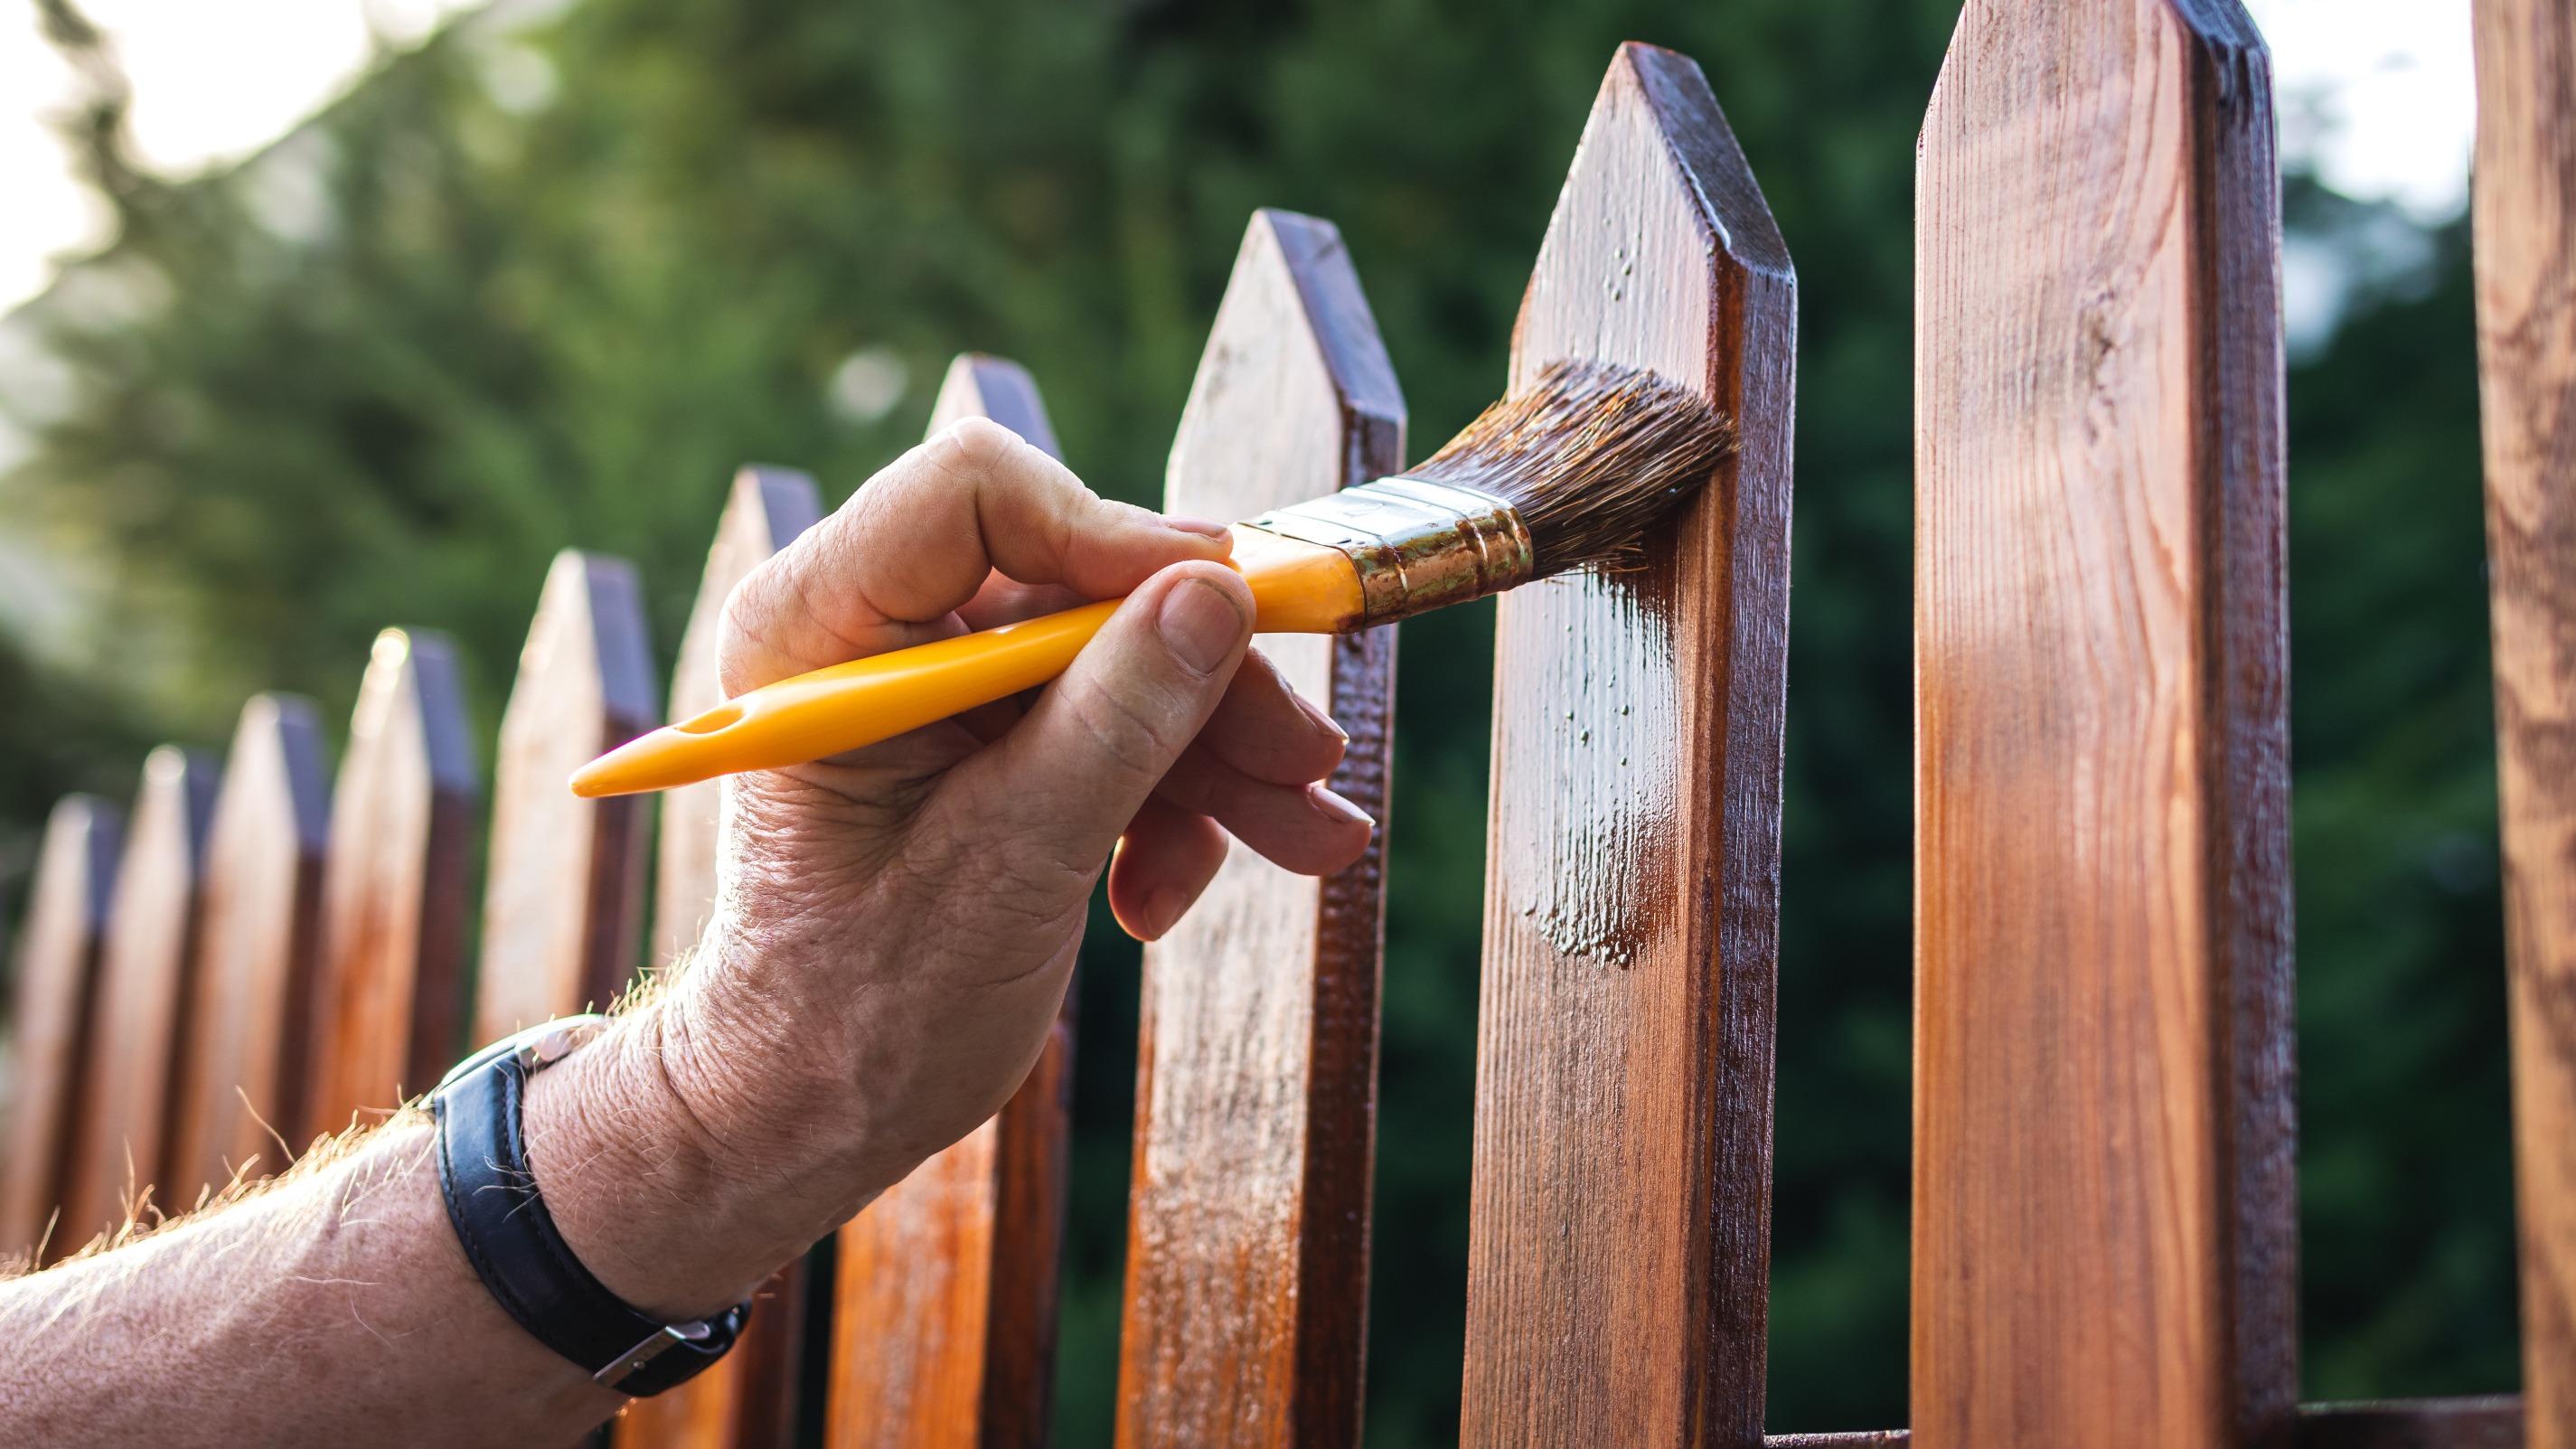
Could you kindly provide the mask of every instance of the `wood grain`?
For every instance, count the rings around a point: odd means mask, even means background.
[[[35,868],[17,952],[12,1025],[7,1153],[0,1161],[0,1261],[62,1250],[61,1234],[48,1235],[69,1173],[78,1122],[78,1091],[87,1073],[86,1056],[113,885],[123,840],[123,815],[114,805],[90,795],[69,795],[50,812]]]
[[[2488,546],[2507,928],[2525,1403],[2531,1449],[2576,1449],[2576,14],[2564,0],[2476,0],[2479,103],[2474,226],[2485,448]]]
[[[624,1449],[784,1449],[790,1440],[804,1334],[805,1265],[801,1259],[772,1276],[742,1337],[724,1359],[675,1391],[635,1401],[617,1421],[614,1443]],[[722,702],[717,653],[725,601],[740,580],[821,517],[820,495],[811,476],[789,469],[747,466],[736,473],[673,669],[668,718],[684,719]],[[716,895],[722,781],[711,781],[663,793],[657,852],[654,965],[661,970],[682,970],[712,911]]]
[[[1383,913],[1383,829],[1358,862],[1326,880],[1297,876],[1236,847],[1196,906],[1163,940],[1146,947],[1117,1439],[1122,1446],[1356,1445],[1361,1425]],[[1341,236],[1324,220],[1266,210],[1253,216],[1203,354],[1170,456],[1165,507],[1176,515],[1241,519],[1401,471],[1406,410]],[[1397,644],[1391,626],[1348,637],[1270,635],[1259,646],[1303,696],[1325,704],[1352,737],[1330,786],[1385,822]]]
[[[306,1138],[340,1131],[361,1117],[376,1117],[432,1083],[459,1054],[468,869],[479,784],[453,646],[444,636],[425,631],[386,630],[377,638],[361,685],[332,803],[313,1043],[303,1130]]]
[[[210,759],[174,746],[162,746],[148,756],[109,907],[107,936],[85,1054],[73,1161],[65,1183],[58,1241],[68,1250],[128,1222],[129,1208],[150,1196],[150,1206],[166,1212],[173,1206],[166,1192],[154,1192],[163,1168],[174,1085],[184,1068],[173,1064],[195,1005],[192,979],[202,862],[218,769]]]
[[[197,941],[197,1011],[182,1025],[184,1074],[177,1082],[164,1200],[178,1207],[243,1175],[260,1176],[279,1171],[307,1113],[303,1099],[315,1022],[313,993],[320,945],[322,873],[329,811],[327,773],[317,716],[309,700],[265,693],[248,701],[239,720],[212,815]]]
[[[640,592],[633,567],[623,560],[566,549],[548,571],[504,716],[493,784],[493,818],[471,1039],[481,1044],[552,1017],[607,1007],[623,991],[638,966],[647,797],[584,800],[571,795],[566,783],[575,767],[657,725],[660,705]]]
[[[1685,57],[1633,43],[1618,51],[1586,126],[1524,298],[1511,356],[1515,382],[1569,357],[1647,367],[1710,398],[1741,427],[1741,451],[1679,517],[1651,532],[1641,568],[1528,587],[1506,596],[1499,613],[1469,1276],[1464,1435],[1469,1444],[1755,1445],[1762,1440],[1778,859],[1796,299],[1793,270],[1757,185],[1697,66]]]
[[[1062,1013],[1029,1078],[997,1116],[918,1168],[839,1232],[826,1439],[836,1449],[1036,1446],[1046,1441],[1052,1384],[1069,1122],[1074,993],[1069,989]],[[931,432],[967,415],[991,417],[1052,454],[1060,451],[1031,378],[1013,362],[968,354],[952,363],[932,413]]]
[[[1972,0],[1962,18],[1922,132],[1917,208],[1916,1007],[1912,1430],[1922,1449],[2279,1445],[2291,1434],[2296,1372],[2278,177],[2266,52],[2235,0],[2122,0],[2094,5]]]

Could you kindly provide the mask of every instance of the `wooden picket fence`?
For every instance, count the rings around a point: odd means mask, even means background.
[[[2515,1077],[2525,1375],[2520,1398],[2297,1407],[2278,190],[2267,55],[2233,0],[1970,0],[1922,131],[1917,232],[1917,1033],[1911,1442],[1934,1449],[2046,1446],[2576,1446],[2576,249],[2576,16],[2562,0],[2477,0],[2482,112],[2476,214]],[[1742,452],[1635,571],[1524,590],[1501,601],[1462,1418],[1469,1443],[1760,1445],[1763,1403],[1795,279],[1760,192],[1696,64],[1633,45],[1617,55],[1584,131],[1513,335],[1513,376],[1569,355],[1647,366],[1704,393],[1741,422]],[[379,639],[332,792],[309,706],[266,696],[247,707],[226,768],[175,748],[151,756],[132,816],[75,796],[53,815],[24,936],[1,1241],[76,1243],[120,1218],[133,1180],[180,1204],[246,1160],[396,1102],[474,1040],[612,996],[643,956],[648,818],[636,800],[574,801],[570,767],[661,718],[633,570],[570,552],[549,573],[499,742],[477,987],[462,994],[477,775],[447,643],[400,630]],[[1117,1435],[1122,1446],[1352,1444],[1360,1434],[1382,889],[1377,853],[1330,880],[1298,879],[1237,851],[1188,923],[1146,952]],[[715,1374],[620,1421],[622,1445],[785,1445],[815,1362],[832,1446],[1030,1445],[1046,1438],[1074,1024],[1069,1014],[1020,1095],[842,1230],[831,1280],[782,1274],[750,1340]],[[1405,459],[1405,409],[1347,252],[1325,221],[1268,211],[1252,220],[1171,453],[1170,506],[1239,517],[1392,471]],[[818,516],[811,479],[749,468],[734,481],[667,703],[675,717],[713,702],[713,611],[738,578]],[[1267,640],[1264,647],[1353,733],[1334,787],[1385,820],[1393,636]],[[696,935],[713,890],[715,793],[704,786],[663,802],[650,958],[669,961]],[[969,356],[949,372],[934,422],[981,412],[1055,447],[1032,381],[1011,363]],[[830,1343],[799,1343],[816,1295],[832,1300]],[[1905,1430],[1771,1443],[1904,1444]]]

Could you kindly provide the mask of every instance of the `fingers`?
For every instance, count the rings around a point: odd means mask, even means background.
[[[1199,897],[1224,862],[1230,846],[1226,834],[1211,819],[1150,798],[1131,822],[1112,859],[1108,876],[1108,902],[1122,929],[1140,942],[1162,938]]]
[[[1085,598],[1115,597],[1176,561],[1226,557],[1231,542],[1223,526],[1178,520],[1096,496],[1058,461],[995,423],[971,418],[945,429],[880,472],[832,515],[748,576],[728,600],[719,654],[720,675],[731,693],[793,674],[957,631],[951,612],[973,599],[994,571],[1028,585],[1060,585]]]
[[[1341,759],[1350,738],[1322,709],[1299,695],[1257,646],[1248,654],[1200,736],[1196,749],[1213,753],[1217,759],[1252,778],[1276,784],[1299,785],[1324,778]]]
[[[1374,821],[1356,806],[1320,783],[1278,784],[1257,780],[1231,768],[1208,752],[1195,749],[1186,753],[1163,781],[1156,798],[1187,812],[1212,817],[1243,843],[1285,869],[1307,875],[1329,875],[1359,858],[1374,832]]]
[[[1043,908],[1087,892],[1110,848],[1216,709],[1248,645],[1253,608],[1249,589],[1239,575],[1213,562],[1177,564],[1136,590],[1068,670],[1008,734],[950,771],[917,824],[975,843]]]

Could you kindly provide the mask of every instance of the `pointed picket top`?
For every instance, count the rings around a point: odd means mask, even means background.
[[[804,1263],[800,1258],[763,1285],[759,1306],[742,1338],[724,1360],[676,1390],[634,1403],[617,1421],[612,1442],[620,1449],[784,1449],[792,1428],[803,1333]],[[810,475],[790,469],[747,464],[733,480],[674,667],[668,718],[684,719],[723,701],[716,655],[726,599],[745,576],[821,518],[820,492]],[[715,903],[723,780],[714,780],[663,792],[657,854],[652,965],[659,970],[680,965],[703,931]]]
[[[717,676],[717,651],[724,608],[731,591],[751,571],[821,518],[820,493],[811,475],[792,469],[747,464],[734,477],[673,670],[668,718],[681,721],[722,702],[724,694]],[[663,792],[657,860],[653,966],[669,966],[697,941],[714,902],[717,829],[723,782],[709,781]]]
[[[1052,1385],[1070,1098],[1074,999],[1070,989],[1057,1024],[1026,1082],[997,1115],[890,1188],[839,1233],[828,1391],[828,1440],[839,1449],[933,1443],[1031,1447],[1045,1442]],[[968,416],[989,416],[1051,453],[1057,443],[1032,378],[1017,363],[970,353],[955,360],[944,381],[928,430]]]
[[[583,801],[566,784],[575,767],[659,724],[659,703],[637,576],[625,560],[566,549],[549,569],[501,728],[472,1039],[482,1043],[555,1016],[609,1006],[636,968],[646,803],[639,796]]]
[[[0,1158],[0,1260],[34,1254],[59,1203],[71,1161],[77,1097],[86,1074],[86,1052],[112,890],[122,846],[123,815],[113,804],[89,795],[70,795],[58,802],[49,816],[32,882],[17,953],[11,1046],[8,1134]],[[56,1255],[63,1249],[59,1232],[46,1246]]]
[[[983,417],[1003,425],[1042,450],[1061,459],[1061,449],[1032,377],[1025,368],[1012,360],[984,354],[970,353],[953,358],[936,398],[927,431],[932,432],[966,417]]]
[[[1617,1423],[1637,1442],[1760,1443],[1765,1370],[1771,1062],[1795,334],[1795,277],[1760,190],[1695,62],[1633,43],[1618,50],[1595,101],[1536,261],[1515,330],[1511,377],[1524,385],[1549,363],[1575,358],[1648,368],[1709,398],[1740,427],[1741,450],[1676,518],[1652,531],[1641,568],[1583,575],[1506,595],[1498,609],[1492,797],[1472,1199],[1464,1442],[1585,1442]]]
[[[377,637],[363,678],[332,803],[321,937],[301,1132],[284,1132],[294,1146],[384,1112],[435,1080],[458,1048],[467,906],[466,878],[479,785],[454,645],[437,632],[387,629]]]
[[[1146,950],[1118,1434],[1127,1449],[1222,1442],[1282,1446],[1356,1444],[1360,1425],[1382,914],[1382,836],[1355,865],[1324,881],[1294,875],[1241,848],[1233,850],[1191,915]],[[1214,321],[1169,458],[1165,507],[1174,513],[1237,520],[1401,470],[1406,410],[1346,247],[1329,221],[1268,209],[1252,217]],[[1396,651],[1392,628],[1349,637],[1266,635],[1259,646],[1300,694],[1327,707],[1352,737],[1331,787],[1384,821]]]
[[[312,994],[320,942],[321,883],[329,809],[326,768],[316,713],[309,700],[265,693],[249,700],[240,718],[213,809],[197,933],[195,1011],[180,1026],[184,1074],[176,1084],[164,1207],[185,1207],[203,1189],[221,1189],[238,1171],[260,1176],[280,1169],[305,1113],[302,1099],[314,1026]]]
[[[193,945],[208,824],[218,771],[211,758],[173,746],[161,746],[147,760],[109,907],[108,937],[88,1037],[74,1164],[66,1183],[59,1245],[68,1250],[126,1222],[128,1204],[165,1182],[168,1105],[182,1027],[194,1013]],[[153,1206],[165,1212],[176,1206],[165,1188],[152,1193]]]
[[[2077,1441],[2101,1449],[2282,1443],[2293,1437],[2297,1381],[2279,201],[2268,57],[2237,0],[1974,0],[1964,8],[1923,124],[1917,162],[1915,421],[1915,1006],[1910,1425],[1921,1449]]]

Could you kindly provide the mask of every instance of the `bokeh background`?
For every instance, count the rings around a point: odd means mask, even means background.
[[[301,690],[341,721],[379,625],[429,624],[460,638],[486,751],[549,554],[571,543],[638,560],[667,666],[730,471],[751,458],[809,467],[837,499],[918,435],[945,358],[968,347],[1017,357],[1038,376],[1072,464],[1106,492],[1148,501],[1213,308],[1252,207],[1309,210],[1342,226],[1404,385],[1417,447],[1445,438],[1496,388],[1516,300],[1584,113],[1616,41],[1648,38],[1699,58],[1763,182],[1801,273],[1802,312],[1781,1008],[1772,1425],[1787,1431],[1904,1422],[1909,1033],[1910,226],[1913,143],[1956,0],[1329,0],[1246,8],[1147,0],[622,0],[173,3],[0,0],[1,296],[26,299],[0,322],[0,922],[15,917],[41,812],[68,788],[128,796],[143,748],[161,738],[219,746],[250,690]],[[2253,6],[2280,48],[2288,180],[2295,790],[2307,1394],[2340,1397],[2509,1390],[2515,1371],[2498,901],[2465,186],[2465,0],[2273,0]],[[1491,619],[1470,609],[1405,626],[1393,848],[1368,1426],[1383,1447],[1453,1439],[1462,1321]],[[1132,1086],[1136,952],[1101,919],[1087,946],[1059,1441],[1108,1442]]]

